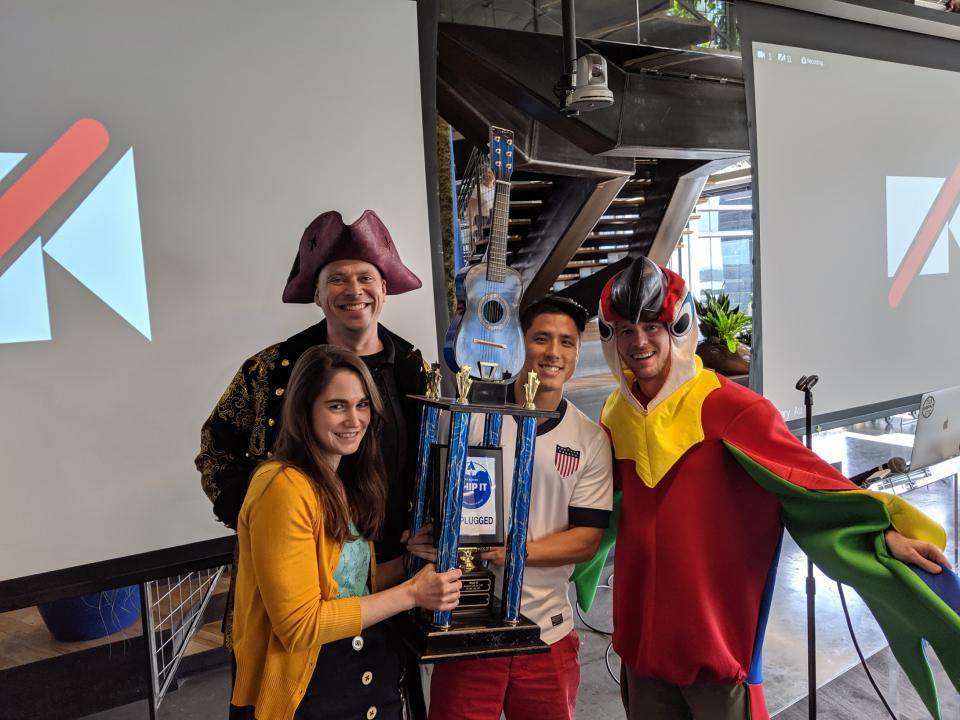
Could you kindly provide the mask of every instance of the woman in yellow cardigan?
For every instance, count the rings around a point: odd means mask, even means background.
[[[382,403],[367,368],[354,354],[326,344],[312,348],[299,359],[291,376],[272,460],[255,470],[239,516],[234,643],[236,674],[231,703],[232,720],[334,720],[354,718],[401,720],[401,655],[395,641],[388,637],[381,621],[410,608],[452,609],[459,600],[459,569],[438,574],[430,564],[413,578],[388,589],[378,590],[371,544],[383,524],[386,488],[376,433],[382,420]]]

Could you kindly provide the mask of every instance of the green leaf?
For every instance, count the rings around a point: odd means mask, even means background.
[[[713,339],[716,343],[726,343],[731,353],[736,351],[738,336],[752,331],[752,318],[740,310],[739,305],[731,307],[730,296],[722,292],[717,294],[705,293],[703,301],[696,301],[696,307],[702,333],[709,339]]]

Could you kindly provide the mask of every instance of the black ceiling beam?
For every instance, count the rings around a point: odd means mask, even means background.
[[[737,77],[733,83],[671,76],[650,72],[629,73],[612,63],[608,63],[608,84],[615,96],[614,106],[568,118],[560,112],[553,88],[562,71],[562,41],[561,37],[481,27],[440,23],[438,36],[439,76],[454,90],[464,83],[474,85],[509,105],[521,116],[535,120],[592,155],[708,159],[742,155],[749,151],[744,88]],[[603,51],[604,43],[578,41],[578,52]],[[653,53],[653,49],[638,45],[632,50],[638,58]],[[677,58],[698,57],[699,53],[676,51]]]
[[[437,85],[437,105],[441,116],[476,146],[483,147],[487,144],[489,126],[494,125],[513,130],[516,151],[514,172],[591,177],[606,177],[632,174],[634,167],[633,159],[620,157],[600,157],[592,155],[469,78],[457,78],[455,82],[446,74],[453,72],[442,68]]]

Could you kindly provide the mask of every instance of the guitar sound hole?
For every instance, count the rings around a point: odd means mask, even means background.
[[[496,324],[502,321],[505,315],[504,307],[497,301],[492,300],[485,303],[482,307],[483,318],[490,324]]]

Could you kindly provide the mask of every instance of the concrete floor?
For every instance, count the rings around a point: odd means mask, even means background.
[[[798,717],[796,703],[807,695],[806,598],[805,594],[806,558],[788,535],[784,544],[764,651],[765,688],[769,710],[773,715],[791,706],[792,717]],[[828,462],[841,462],[845,473],[851,474],[877,465],[895,455],[908,455],[912,429],[908,418],[899,418],[892,426],[882,421],[860,425],[851,433],[835,431],[817,437],[815,448]],[[618,686],[608,670],[608,661],[615,677],[619,672],[619,660],[608,650],[609,638],[580,624],[582,678],[578,701],[578,717],[587,720],[610,720],[623,718]],[[836,584],[817,571],[816,617],[818,685],[823,686],[859,664],[843,618]],[[224,669],[189,678],[162,702],[159,718],[183,720],[225,718],[229,694],[229,669]],[[950,539],[948,556],[954,559],[954,484],[949,477],[910,492],[906,498],[947,528]],[[854,629],[865,656],[872,656],[887,645],[877,625],[856,594],[847,589],[846,595]],[[589,389],[570,391],[569,398],[591,417],[596,417],[609,389],[598,389],[594,382]],[[594,607],[584,620],[597,629],[610,631],[610,591],[601,589]],[[137,703],[88,717],[100,720],[131,720],[148,718],[146,703]],[[891,700],[912,692],[902,674],[891,670],[878,679]],[[959,717],[956,691],[941,684],[945,707],[954,709],[946,717]],[[602,360],[593,348],[581,362],[590,370],[600,369]],[[829,717],[835,718],[867,716],[862,712]],[[943,475],[957,468],[940,466]]]

